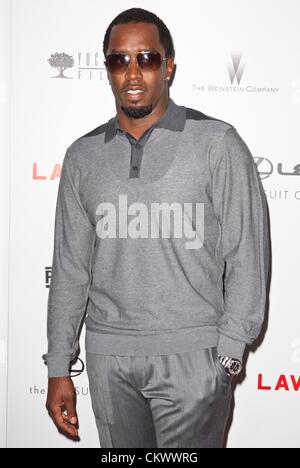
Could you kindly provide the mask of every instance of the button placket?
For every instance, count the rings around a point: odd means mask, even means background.
[[[152,132],[153,128],[148,129],[139,140],[135,140],[133,136],[126,132],[126,135],[131,145],[131,156],[129,174],[129,178],[140,178],[140,171],[143,154],[143,150],[145,145],[149,138]]]
[[[143,151],[143,147],[138,143],[134,144],[132,144],[131,151],[131,155],[130,170],[129,177],[132,178],[136,178],[140,176],[140,170],[142,157]]]

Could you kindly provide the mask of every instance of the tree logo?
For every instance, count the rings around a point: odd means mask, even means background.
[[[58,78],[73,79],[70,77],[68,77],[64,75],[64,71],[68,68],[72,68],[74,65],[74,58],[71,56],[65,53],[66,52],[60,53],[56,52],[55,54],[51,54],[51,56],[48,60],[49,63],[51,67],[56,68],[58,69],[59,73],[59,75],[51,77],[54,78]]]

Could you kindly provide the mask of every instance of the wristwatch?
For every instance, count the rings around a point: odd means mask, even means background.
[[[243,367],[241,362],[237,359],[232,358],[219,355],[218,356],[219,361],[225,369],[229,376],[234,375],[234,376],[238,375],[241,371]]]

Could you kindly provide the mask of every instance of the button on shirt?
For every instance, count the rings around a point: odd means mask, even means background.
[[[137,140],[130,134],[122,129],[119,124],[117,116],[111,119],[108,124],[105,131],[105,143],[111,143],[113,155],[109,160],[109,164],[116,175],[123,180],[130,178],[139,178],[141,182],[150,182],[158,178],[166,172],[171,163],[176,150],[180,135],[184,128],[186,117],[186,112],[184,107],[176,105],[171,98],[164,114]],[[157,144],[159,147],[159,152],[157,149]]]
[[[120,127],[117,122],[117,131],[121,139],[125,135],[131,145],[131,151],[130,164],[129,177],[132,178],[140,177],[140,172],[142,161],[144,147],[154,127],[151,127],[145,131],[143,135],[137,140],[130,134],[128,132],[124,132]]]

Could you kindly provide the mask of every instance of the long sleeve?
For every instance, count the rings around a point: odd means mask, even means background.
[[[224,314],[219,325],[219,333],[218,354],[242,359],[246,344],[251,344],[259,335],[265,314],[266,294],[269,264],[269,241],[267,207],[266,198],[254,160],[247,146],[234,127],[230,127],[225,133],[222,139],[218,142],[215,156],[217,161],[212,174],[213,198],[213,205],[221,230],[220,240],[217,251],[225,263],[224,288]]]
[[[82,204],[75,182],[74,171],[72,176],[72,162],[68,149],[63,161],[58,191],[55,216],[54,242],[51,283],[49,291],[47,309],[47,325],[48,353],[42,356],[47,365],[49,377],[68,376],[69,372],[70,361],[76,356],[79,347],[78,335],[85,309],[91,277],[91,262],[95,238],[95,230],[88,217],[87,213]]]

